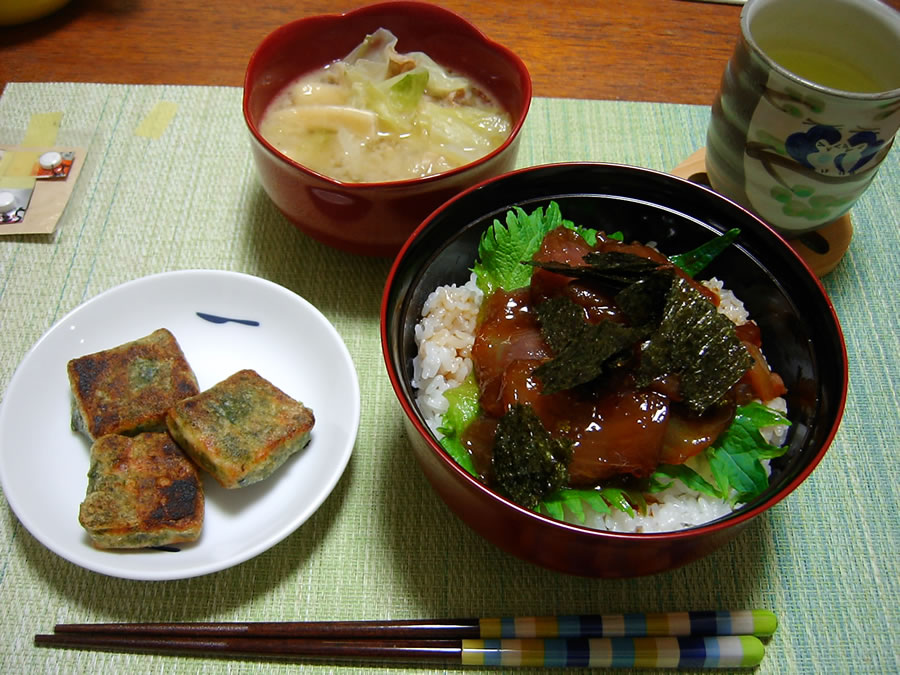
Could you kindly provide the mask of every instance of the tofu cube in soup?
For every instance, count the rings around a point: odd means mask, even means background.
[[[132,435],[147,431],[165,431],[165,412],[179,400],[197,394],[199,390],[196,378],[177,341],[169,330],[161,328],[147,336],[116,347],[70,360],[67,367],[70,384],[74,397],[72,416],[72,429],[85,433],[92,440],[108,434]]]
[[[242,370],[205,391],[175,404],[167,415],[168,429],[178,443],[200,466],[209,471],[224,488],[240,488],[267,478],[292,455],[307,445],[315,421],[312,411],[280,390],[253,370]]]
[[[133,436],[105,435],[92,444],[86,496],[80,507],[79,520],[96,547],[104,549],[152,547],[194,541],[200,536],[204,518],[204,495],[197,467],[187,458],[167,432],[149,432]]]

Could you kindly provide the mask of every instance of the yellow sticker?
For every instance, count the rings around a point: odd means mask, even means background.
[[[177,110],[177,104],[171,102],[161,101],[154,106],[154,107],[136,128],[134,133],[139,136],[155,139],[157,139],[163,134],[174,117]]]
[[[0,149],[0,178],[6,174],[6,168],[13,162],[14,153],[11,151],[3,149]]]
[[[0,188],[7,189],[29,189],[34,188],[36,181],[35,177],[23,176],[0,176]]]
[[[18,150],[4,153],[0,165],[0,184],[6,188],[29,188],[34,186],[35,182],[34,168],[41,151],[26,151]]]
[[[61,123],[63,112],[40,113],[36,113],[31,116],[27,130],[24,139],[20,145],[26,147],[53,146],[56,142]]]

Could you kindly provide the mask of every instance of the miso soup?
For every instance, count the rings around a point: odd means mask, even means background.
[[[404,180],[443,172],[473,162],[503,144],[512,130],[511,118],[491,96],[466,77],[452,73],[421,52],[401,54],[396,51],[397,38],[389,31],[381,29],[370,35],[346,57],[293,81],[275,98],[263,116],[259,129],[264,138],[283,154],[317,172],[343,182],[364,183]]]

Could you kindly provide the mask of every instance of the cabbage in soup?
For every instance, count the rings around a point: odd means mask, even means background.
[[[511,133],[511,117],[484,91],[467,78],[451,73],[422,52],[399,54],[396,50],[397,38],[389,31],[381,29],[370,35],[346,57],[290,83],[273,101],[265,113],[259,127],[262,136],[282,153],[312,170],[344,182],[381,182],[403,180],[439,173],[473,162],[501,145]]]

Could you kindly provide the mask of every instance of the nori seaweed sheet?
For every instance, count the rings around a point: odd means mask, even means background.
[[[568,464],[571,458],[572,446],[569,440],[553,438],[543,425],[531,406],[516,404],[499,421],[495,435],[492,460],[494,476],[493,487],[516,503],[533,510],[538,509],[543,497],[566,486],[568,482]]]
[[[662,263],[630,253],[617,251],[608,252],[592,252],[585,255],[583,259],[586,264],[575,266],[558,262],[526,261],[522,263],[575,278],[590,279],[603,283],[606,287],[623,288],[643,278],[660,267],[666,267],[667,263]]]
[[[566,298],[548,300],[538,307],[537,314],[545,340],[554,352],[554,358],[537,368],[534,374],[542,381],[542,393],[550,394],[590,382],[620,363],[623,352],[645,341],[636,375],[638,387],[648,387],[655,379],[670,375],[678,376],[682,401],[697,414],[719,401],[752,365],[752,358],[735,333],[735,325],[686,280],[675,273],[675,269],[629,253],[615,252],[585,255],[588,265],[575,267],[556,263],[533,263],[541,268],[617,288],[616,302],[629,321],[629,326],[609,321],[591,325],[578,305]]]
[[[616,357],[636,344],[646,335],[647,330],[627,326],[611,321],[592,324],[586,321],[582,308],[568,298],[560,296],[542,303],[536,311],[543,336],[555,354],[554,358],[535,369],[534,374],[542,381],[542,394],[550,394],[588,383],[606,372],[609,366],[618,364],[620,360]]]
[[[569,298],[564,296],[556,296],[545,301],[536,307],[536,315],[541,329],[541,333],[547,343],[555,353],[561,352],[569,342],[581,335],[586,323],[583,309]]]
[[[672,282],[676,275],[673,268],[656,270],[644,278],[619,291],[614,298],[616,304],[623,312],[631,325],[648,326],[657,327],[661,321]]]
[[[719,401],[752,365],[752,357],[736,335],[734,324],[700,293],[681,277],[674,276],[668,292],[660,323],[642,352],[637,374],[637,386],[647,386],[655,379],[668,374],[676,374],[679,378],[681,395],[684,403],[694,412],[699,413]]]

